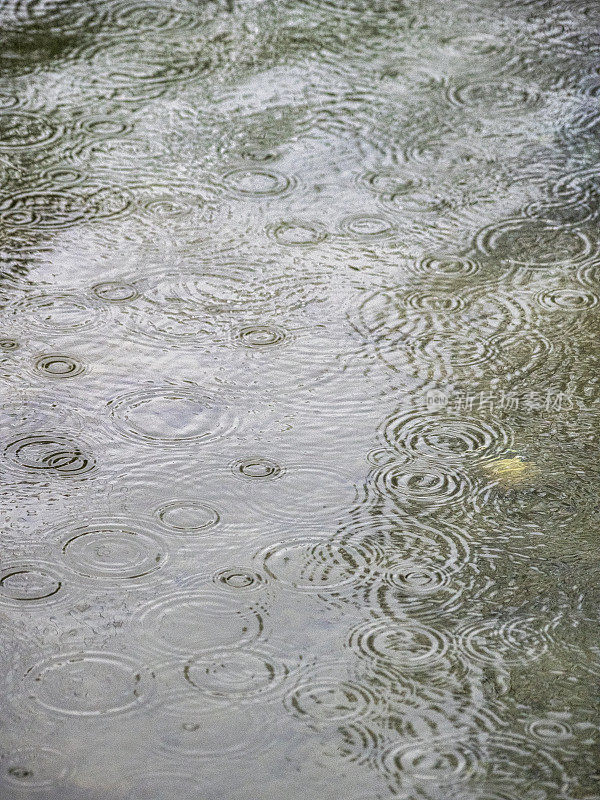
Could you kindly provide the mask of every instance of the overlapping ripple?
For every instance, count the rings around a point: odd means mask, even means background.
[[[594,4],[520,0],[479,4],[354,0],[260,3],[238,0],[0,0],[0,402],[1,628],[0,797],[147,800],[270,797],[390,800],[589,800],[597,795],[598,478],[594,460],[600,387],[596,339],[600,293],[599,42]]]
[[[235,429],[237,420],[233,412],[228,411],[209,396],[186,388],[164,387],[150,387],[137,391],[127,393],[111,400],[108,404],[111,419],[122,434],[128,437],[158,446],[176,446],[216,440],[225,437]]]
[[[136,616],[141,629],[142,638],[152,650],[172,655],[184,655],[209,653],[222,648],[237,648],[251,644],[261,636],[264,625],[260,610],[240,606],[225,593],[207,590],[202,592],[180,592],[163,595],[140,610]]]

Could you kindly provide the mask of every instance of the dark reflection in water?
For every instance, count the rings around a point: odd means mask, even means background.
[[[285,0],[1,0],[0,5],[0,375],[2,551],[0,557],[1,678],[0,797],[46,800],[241,800],[288,797],[300,800],[591,800],[598,797],[599,560],[598,445],[600,262],[600,41],[595,3],[516,0],[407,4],[393,0]]]

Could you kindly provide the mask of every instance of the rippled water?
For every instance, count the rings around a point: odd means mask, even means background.
[[[598,5],[582,0],[488,0],[408,3],[387,0],[0,0],[0,371],[2,378],[0,463],[3,545],[0,555],[1,688],[0,798],[43,800],[316,800],[592,800],[600,797],[598,470],[600,261],[600,46]]]

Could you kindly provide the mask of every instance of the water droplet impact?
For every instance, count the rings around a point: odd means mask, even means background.
[[[30,113],[14,111],[0,113],[0,150],[26,149],[45,145],[58,135],[58,131],[48,120]]]
[[[43,294],[21,299],[12,305],[9,310],[14,317],[16,322],[24,325],[34,323],[51,332],[66,332],[90,327],[98,323],[101,319],[101,311],[75,295],[63,294]]]
[[[176,500],[165,504],[156,510],[155,514],[163,525],[170,530],[183,533],[200,531],[215,526],[220,520],[219,513],[211,507],[203,503],[195,501]]]
[[[282,586],[304,592],[316,592],[333,591],[342,586],[362,581],[379,557],[376,545],[364,543],[359,545],[337,544],[332,542],[307,538],[297,538],[271,546],[258,555],[268,576]]]
[[[482,267],[475,259],[457,256],[440,256],[438,257],[428,256],[413,263],[413,268],[416,273],[432,279],[436,281],[436,285],[446,282],[453,286],[455,280],[459,278],[465,278],[478,273]]]
[[[52,355],[45,355],[38,358],[35,362],[34,367],[36,371],[48,377],[57,378],[69,378],[82,374],[85,370],[84,364],[71,357],[57,354]]]
[[[403,464],[389,463],[379,469],[374,476],[375,484],[386,497],[390,497],[400,504],[406,507],[414,506],[430,511],[442,506],[460,503],[472,489],[471,481],[466,474],[450,466],[445,467],[434,461]]]
[[[578,288],[572,288],[570,289],[559,289],[543,291],[536,295],[536,300],[543,308],[553,311],[576,312],[595,307],[599,303],[599,298],[597,294],[592,292],[587,292]]]
[[[95,469],[95,458],[77,443],[60,435],[39,433],[22,436],[12,442],[6,447],[5,454],[15,465],[31,470],[43,470],[49,473],[66,477],[76,477]]]
[[[384,217],[373,215],[354,215],[343,220],[341,224],[342,230],[352,235],[362,238],[368,239],[385,237],[391,235],[394,231],[394,225]]]
[[[324,241],[328,235],[327,231],[325,227],[316,222],[312,222],[295,220],[296,221],[283,222],[268,228],[267,231],[269,235],[281,244],[293,247],[304,247],[318,244]]]
[[[508,450],[512,443],[512,433],[498,421],[490,421],[473,416],[443,413],[427,413],[416,411],[409,411],[390,418],[386,423],[384,429],[384,437],[390,446],[395,447],[398,451],[431,458],[460,459],[467,457],[481,459]]]
[[[90,522],[72,529],[63,542],[62,551],[68,564],[78,573],[90,577],[117,579],[132,579],[148,575],[158,569],[166,559],[166,549],[161,540],[153,533],[140,529],[125,522],[100,520]]]
[[[192,659],[185,665],[184,672],[186,680],[196,689],[208,696],[225,700],[253,698],[275,690],[287,677],[288,671],[286,666],[274,660],[269,654],[247,649],[225,650]]]
[[[135,287],[129,284],[116,281],[110,281],[97,284],[92,287],[92,291],[99,299],[115,303],[122,303],[134,300],[138,297],[138,293]]]
[[[30,669],[27,674],[27,681],[31,699],[47,711],[62,715],[81,717],[93,717],[126,712],[146,705],[152,697],[153,684],[151,676],[143,671],[135,661],[117,654],[90,651],[64,654],[51,658]]]
[[[214,578],[215,582],[230,589],[239,590],[252,590],[260,588],[264,585],[265,579],[259,574],[240,568],[229,568],[218,573]]]
[[[137,617],[142,636],[150,640],[153,651],[157,649],[171,655],[189,655],[193,653],[209,653],[215,650],[230,648],[238,649],[256,640],[263,630],[263,619],[257,610],[238,607],[233,594],[215,590],[191,593],[182,592],[164,596],[148,605]]]
[[[154,0],[144,0],[143,2],[125,3],[118,3],[111,8],[108,20],[108,24],[118,29],[137,35],[143,32],[157,32],[191,27],[195,22],[199,24],[203,19],[202,9],[181,0],[175,0],[167,6]]]
[[[565,741],[573,737],[573,731],[569,725],[558,720],[548,718],[531,721],[527,729],[529,734],[539,740],[549,744],[557,742]]]
[[[547,651],[549,640],[549,633],[534,619],[517,617],[508,621],[496,619],[484,620],[464,626],[455,634],[462,650],[478,664],[490,664],[502,666],[525,664],[535,660]]]
[[[450,646],[450,641],[446,633],[407,619],[403,621],[391,622],[368,622],[357,627],[350,636],[349,645],[357,654],[369,661],[373,659],[379,660],[394,671],[406,669],[426,669],[439,661],[446,653]]]
[[[488,80],[484,82],[477,81],[449,87],[447,96],[451,103],[458,106],[476,109],[486,106],[497,108],[505,111],[514,109],[519,111],[537,104],[540,98],[538,91],[535,87],[521,85],[510,81],[498,81]]]
[[[6,351],[12,351],[18,349],[20,346],[19,342],[13,339],[4,338],[6,339],[0,339],[0,349]]]
[[[11,786],[21,796],[21,791],[36,792],[46,789],[52,789],[62,784],[69,776],[73,768],[71,764],[59,750],[43,747],[24,747],[9,753],[0,753],[0,782]]]
[[[186,443],[213,441],[226,436],[236,428],[237,420],[231,414],[214,400],[191,390],[167,387],[163,388],[156,387],[129,393],[111,400],[108,404],[111,416],[120,431],[125,435],[148,443],[175,446]]]
[[[591,255],[593,244],[585,233],[574,228],[556,228],[543,222],[532,220],[515,219],[507,220],[484,229],[477,235],[475,244],[478,250],[485,255],[503,259],[510,263],[531,268],[541,268],[557,266],[566,263],[577,262]]]
[[[228,704],[225,697],[215,697],[203,691],[201,682],[199,690],[191,689],[187,693],[168,702],[161,716],[157,733],[160,748],[172,759],[173,753],[176,757],[216,763],[221,765],[236,763],[253,752],[263,750],[266,743],[270,743],[269,728],[265,723],[266,711],[260,703],[253,703],[251,713],[249,709],[244,714],[238,704],[249,698],[237,697],[234,691]],[[236,661],[231,663],[232,673],[228,676],[226,662],[222,671],[223,681],[231,680],[234,685],[237,681],[251,689],[245,673],[238,676],[235,672],[237,665]],[[191,796],[197,795],[197,781]],[[172,797],[172,791],[170,786],[166,797]],[[264,675],[256,675],[260,683]],[[140,800],[146,800],[147,794]],[[200,676],[194,675],[200,681]]]
[[[223,184],[232,194],[242,197],[253,197],[260,198],[280,195],[290,190],[295,184],[295,180],[272,170],[266,170],[258,168],[241,168],[230,171],[223,176]]]
[[[286,706],[291,713],[312,725],[320,725],[347,721],[364,715],[377,704],[374,696],[368,688],[359,683],[334,677],[328,678],[318,674],[313,676],[307,676],[306,682],[295,688],[286,699]]]
[[[125,121],[113,119],[109,117],[88,117],[81,122],[81,126],[84,131],[94,136],[101,137],[109,137],[118,136],[130,132],[132,128]]]
[[[249,458],[238,460],[232,466],[232,470],[235,475],[250,479],[267,480],[277,478],[282,475],[284,470],[275,462],[270,459],[259,457]]]
[[[0,603],[2,600],[24,602],[45,601],[57,594],[61,590],[62,582],[58,575],[50,568],[32,563],[17,563],[11,566],[6,567],[0,571]]]
[[[424,789],[432,789],[447,782],[465,781],[473,776],[479,769],[482,756],[477,747],[466,741],[455,741],[442,739],[424,744],[396,744],[383,755],[383,762],[393,778],[409,791],[424,784]],[[418,796],[430,797],[429,793],[424,795],[419,792]]]
[[[85,197],[66,190],[60,192],[33,192],[14,195],[0,202],[0,220],[7,226],[15,228],[30,228],[59,229],[69,227],[85,219],[88,214],[88,205]]]
[[[283,329],[273,325],[246,325],[236,330],[235,335],[235,339],[241,344],[246,347],[260,349],[274,346],[283,343],[287,335]]]

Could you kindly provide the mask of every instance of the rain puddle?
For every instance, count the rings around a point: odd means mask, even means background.
[[[534,0],[418,0],[3,0],[0,4],[0,352],[1,666],[0,798],[43,800],[388,800],[591,800],[598,797],[599,562],[598,443],[600,264],[600,41],[595,3]]]

